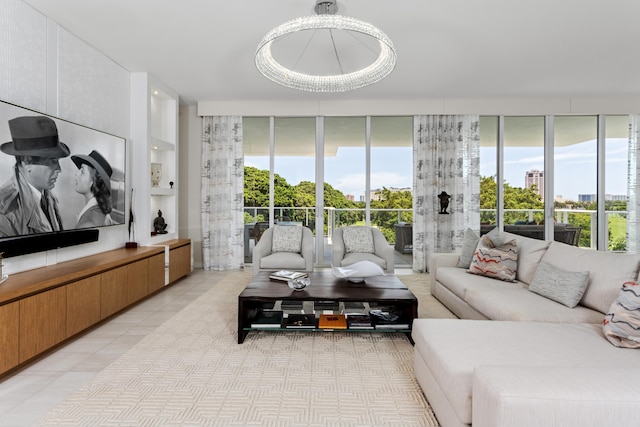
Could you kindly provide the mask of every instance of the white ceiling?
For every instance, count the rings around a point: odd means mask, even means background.
[[[257,71],[253,62],[256,45],[270,29],[290,19],[314,13],[315,0],[36,0],[25,1],[130,71],[147,71],[180,94],[183,103],[220,100],[306,100],[472,98],[640,96],[640,57],[638,53],[640,4],[638,0],[365,0],[339,0],[340,13],[367,21],[379,27],[392,39],[399,57],[395,71],[378,84],[354,91],[336,94],[315,94],[284,88],[268,80]]]

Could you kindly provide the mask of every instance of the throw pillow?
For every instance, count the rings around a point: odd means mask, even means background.
[[[509,241],[500,246],[495,246],[492,240],[485,236],[481,238],[477,248],[472,259],[471,265],[467,271],[470,273],[484,276],[505,281],[514,281],[516,276],[518,248],[515,240]]]
[[[587,287],[589,276],[589,271],[580,272],[568,271],[553,265],[545,261],[541,261],[535,273],[528,290],[533,292],[562,304],[570,308],[576,307],[582,298]]]
[[[633,281],[629,281],[624,283],[619,293],[617,298],[612,304],[603,321],[603,332],[608,341],[611,342],[614,346],[628,348],[640,348],[640,283]]]
[[[369,227],[357,226],[343,227],[343,239],[346,253],[375,253],[374,247],[373,236],[371,229]]]
[[[469,268],[474,254],[480,238],[472,229],[468,228],[465,231],[459,261],[457,265],[458,268]]]
[[[274,227],[272,241],[272,252],[292,252],[297,253],[301,252],[302,240],[302,226],[281,226],[275,225]]]

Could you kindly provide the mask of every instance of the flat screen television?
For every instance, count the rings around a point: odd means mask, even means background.
[[[101,228],[125,224],[125,190],[126,142],[124,138],[113,135],[9,103],[0,100],[0,250],[5,258],[96,241]]]

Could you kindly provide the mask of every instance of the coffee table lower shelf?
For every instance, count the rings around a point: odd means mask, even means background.
[[[250,331],[273,332],[285,332],[289,333],[294,332],[303,332],[326,333],[334,332],[337,333],[351,333],[364,334],[368,333],[372,334],[391,333],[404,333],[413,345],[413,341],[411,337],[411,329],[348,329],[341,329],[307,328],[243,328],[239,332],[242,337],[239,336],[238,343],[242,343]]]

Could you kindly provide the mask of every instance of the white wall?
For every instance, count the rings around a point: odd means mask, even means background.
[[[201,180],[200,167],[202,160],[201,135],[202,131],[202,119],[197,114],[197,109],[195,105],[180,107],[179,125],[180,129],[179,159],[181,163],[180,168],[180,185],[179,208],[180,227],[179,232],[180,237],[191,238],[194,267],[202,269],[202,237],[200,208],[201,192]]]
[[[125,138],[129,139],[129,109],[130,103],[129,72],[45,16],[19,0],[0,0],[0,99],[21,106]],[[11,273],[48,265],[121,247],[127,239],[126,225],[100,229],[100,242],[12,258],[4,259],[4,272]],[[131,147],[128,147],[127,170],[131,167],[130,159]],[[129,181],[125,188],[131,188]]]

